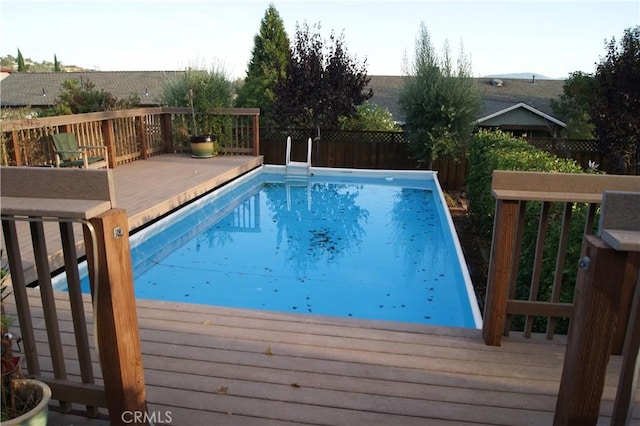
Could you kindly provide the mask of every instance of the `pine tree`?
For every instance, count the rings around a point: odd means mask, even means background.
[[[62,72],[62,68],[60,63],[57,59],[57,55],[54,54],[54,62],[53,71],[56,72]]]
[[[21,49],[18,49],[17,60],[18,69],[16,70],[19,72],[26,72],[27,70],[25,63],[24,58],[20,50]]]
[[[290,43],[281,18],[274,5],[270,4],[261,22],[260,32],[255,35],[251,61],[249,63],[246,77],[243,84],[238,91],[236,105],[240,107],[260,107],[263,120],[268,121],[271,116],[272,106],[275,98],[274,87],[278,79],[284,76],[289,58]]]
[[[416,41],[415,56],[405,84],[400,93],[400,105],[406,116],[405,129],[408,135],[412,150],[418,161],[430,167],[431,162],[439,157],[450,156],[454,157],[466,148],[471,137],[474,123],[481,106],[481,97],[471,76],[471,65],[461,49],[456,68],[452,63],[447,43],[440,58],[431,43],[429,32],[425,25],[421,24],[419,36]]]

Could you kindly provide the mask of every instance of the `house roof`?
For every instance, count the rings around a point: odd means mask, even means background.
[[[478,119],[504,110],[518,104],[525,104],[553,119],[553,111],[550,104],[551,99],[557,98],[562,92],[564,80],[546,80],[538,79],[534,80],[514,79],[500,79],[501,85],[492,84],[493,78],[474,78],[481,93],[483,103]],[[375,92],[371,102],[386,108],[390,111],[396,121],[404,121],[404,117],[399,104],[399,92],[407,76],[370,76],[371,79],[369,85]]]
[[[134,71],[94,72],[35,73],[13,73],[0,82],[0,105],[4,107],[19,107],[23,106],[40,107],[48,107],[52,105],[60,94],[63,80],[74,80],[82,82],[91,81],[98,89],[102,89],[120,99],[128,97],[132,94],[137,93],[143,106],[158,105],[163,88],[168,81],[185,72],[183,71]]]
[[[476,124],[481,124],[494,118],[508,113],[517,109],[522,108],[536,115],[552,122],[560,127],[567,128],[565,123],[530,106],[524,103],[518,103],[483,117],[479,118],[476,122]]]
[[[88,72],[40,73],[13,73],[0,82],[0,106],[7,107],[29,106],[34,107],[47,107],[53,105],[61,90],[63,80],[91,81],[97,88],[102,89],[121,99],[137,93],[143,106],[158,104],[164,85],[170,80],[184,73],[184,71],[86,71]],[[541,113],[555,120],[549,101],[562,93],[563,80],[548,80],[536,79],[534,84],[533,80],[513,79],[501,79],[501,86],[492,84],[492,78],[478,78],[474,79],[482,94],[483,104],[479,119],[499,112],[522,103],[534,109],[536,113]],[[369,87],[373,89],[374,95],[371,102],[386,108],[390,111],[396,121],[404,121],[404,115],[400,109],[399,100],[400,91],[408,77],[404,76],[385,76],[375,75],[370,77]]]

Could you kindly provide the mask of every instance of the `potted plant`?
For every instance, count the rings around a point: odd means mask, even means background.
[[[51,389],[43,382],[32,379],[23,378],[20,367],[21,358],[15,355],[13,349],[13,343],[21,341],[8,330],[12,319],[5,313],[4,300],[8,295],[7,291],[9,287],[4,284],[9,272],[3,266],[0,270],[0,287],[2,296],[0,308],[1,316],[1,375],[2,379],[1,410],[1,421],[3,425],[47,425],[48,405],[51,398]]]
[[[202,135],[198,134],[196,118],[193,102],[193,93],[192,89],[189,89],[189,95],[190,105],[193,123],[194,135],[190,136],[190,145],[193,158],[209,158],[216,154],[214,137],[212,135],[204,134]]]

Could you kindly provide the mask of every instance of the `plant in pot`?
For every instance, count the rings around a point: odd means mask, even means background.
[[[1,410],[1,419],[2,425],[47,425],[48,405],[51,398],[51,389],[43,382],[23,377],[21,371],[21,357],[16,355],[13,346],[15,341],[17,346],[21,340],[8,330],[12,320],[10,316],[5,313],[4,301],[9,294],[9,287],[5,284],[8,274],[7,268],[2,267],[0,270],[1,308],[1,375],[2,379]]]
[[[194,135],[190,136],[190,145],[193,158],[209,158],[217,154],[216,145],[213,135],[207,134],[199,134],[198,129],[193,101],[193,93],[192,89],[189,89],[189,95],[190,105],[193,123]]]

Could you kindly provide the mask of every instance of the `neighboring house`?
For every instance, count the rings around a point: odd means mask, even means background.
[[[0,69],[0,81],[7,77],[13,72],[12,69],[3,67],[1,68]]]
[[[137,94],[140,99],[140,106],[158,106],[163,89],[168,81],[184,73],[184,71],[138,71],[90,72],[32,73],[13,73],[0,82],[0,106],[12,108],[30,107],[35,110],[48,108],[54,104],[62,89],[62,83],[66,80],[75,80],[81,83],[89,81],[95,85],[96,89],[108,92],[119,99],[126,98],[133,94]]]
[[[558,136],[567,125],[553,116],[553,111],[550,104],[551,99],[557,98],[562,92],[564,80],[522,79],[511,79],[475,78],[481,92],[483,102],[481,111],[476,122],[478,127],[491,128],[496,128],[513,133],[518,136]],[[390,111],[396,122],[403,123],[404,117],[399,105],[399,93],[407,76],[372,76],[369,85],[374,90],[374,97],[369,101],[386,108]]]
[[[0,82],[0,106],[12,108],[29,107],[36,110],[51,107],[59,95],[64,80],[91,81],[98,89],[102,89],[121,99],[137,93],[143,106],[157,106],[164,87],[168,81],[181,75],[184,71],[121,71],[109,72],[89,71],[85,72],[42,73],[12,73]],[[476,80],[482,94],[483,106],[477,121],[478,127],[497,128],[519,135],[536,136],[558,136],[566,125],[553,116],[550,100],[562,94],[563,80],[523,79],[506,79],[478,78]],[[399,94],[407,76],[372,76],[369,85],[375,94],[370,101],[389,110],[397,123],[401,123],[405,120],[399,105]]]

